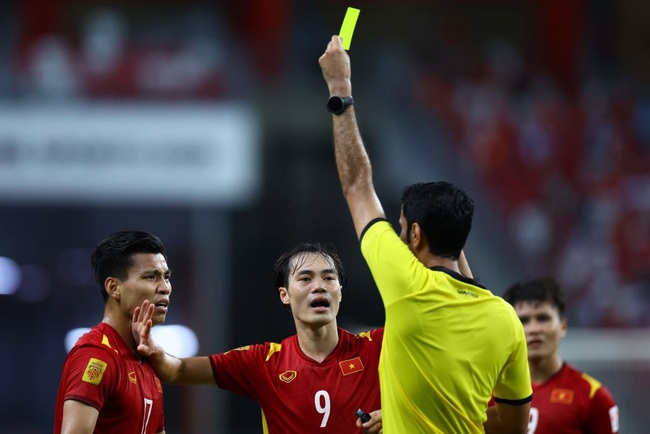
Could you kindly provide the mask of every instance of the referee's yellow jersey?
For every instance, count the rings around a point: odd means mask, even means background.
[[[385,332],[379,366],[384,434],[442,433],[447,434],[482,433],[489,400],[494,392],[495,398],[515,405],[529,402],[532,395],[525,337],[522,324],[509,304],[472,280],[445,268],[426,268],[400,239],[389,222],[376,219],[362,233],[361,248],[381,295],[385,309]]]

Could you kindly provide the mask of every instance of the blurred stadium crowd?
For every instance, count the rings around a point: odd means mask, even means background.
[[[526,262],[529,274],[545,273],[555,276],[567,290],[573,317],[585,326],[630,327],[650,325],[650,97],[642,59],[629,61],[643,34],[635,26],[640,11],[631,0],[617,6],[612,2],[525,2],[523,6],[506,1],[490,3],[532,18],[536,36],[478,41],[471,19],[463,21],[458,11],[450,15],[456,19],[430,30],[422,23],[410,40],[416,72],[410,91],[413,101],[430,113],[446,132],[447,145],[470,170],[477,172],[505,223],[506,232]],[[303,37],[293,18],[343,6],[345,2],[316,2],[308,8],[288,1],[204,2],[94,2],[25,0],[4,8],[18,19],[14,24],[5,13],[5,33],[11,32],[10,61],[3,62],[4,95],[51,99],[204,100],[244,97],[251,88],[276,86],[291,65],[290,56],[281,47],[291,38]],[[407,2],[414,10],[426,8],[425,2]],[[439,9],[449,8],[449,2],[440,2]],[[317,46],[319,41],[307,41],[303,44]],[[376,2],[386,8],[390,2]],[[377,6],[361,1],[361,6]],[[613,13],[617,20],[607,21]]]
[[[640,327],[649,325],[650,297],[650,116],[647,82],[605,59],[606,66],[580,52],[567,59],[542,64],[505,41],[491,44],[465,68],[466,74],[450,76],[443,68],[424,69],[414,88],[414,98],[433,113],[448,130],[448,144],[459,151],[459,158],[479,174],[481,181],[502,215],[508,231],[531,273],[555,276],[567,291],[575,318],[580,325],[602,327]],[[565,34],[560,43],[588,45],[589,40],[560,25],[548,30]],[[578,20],[566,24],[576,26]]]
[[[610,80],[587,76],[572,93],[565,92],[540,72],[527,70],[524,60],[511,46],[496,46],[482,61],[474,75],[447,80],[434,72],[424,73],[418,85],[417,98],[449,127],[450,142],[479,174],[490,195],[501,211],[517,247],[533,273],[549,274],[557,277],[570,295],[569,305],[577,310],[579,323],[586,326],[620,327],[648,325],[650,262],[650,136],[648,129],[650,105],[635,97],[636,87],[622,78]]]

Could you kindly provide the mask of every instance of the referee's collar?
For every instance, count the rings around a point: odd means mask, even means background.
[[[480,284],[479,284],[477,280],[472,278],[467,277],[444,266],[434,266],[429,268],[430,270],[435,271],[443,272],[449,275],[455,279],[472,285],[477,286],[483,289],[488,289]]]

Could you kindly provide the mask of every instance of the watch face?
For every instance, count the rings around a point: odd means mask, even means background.
[[[338,113],[342,111],[344,107],[342,98],[334,96],[329,99],[328,104],[328,109],[333,113]]]

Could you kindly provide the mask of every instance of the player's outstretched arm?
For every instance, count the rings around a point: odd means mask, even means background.
[[[487,411],[487,420],[484,424],[485,434],[525,434],[527,430],[529,419],[530,403],[522,405],[511,405],[497,402],[494,406],[489,407]]]
[[[334,143],[336,163],[343,192],[350,210],[358,237],[370,221],[379,217],[385,217],[381,204],[376,194],[372,179],[372,168],[359,131],[355,114],[354,106],[349,106],[344,112],[338,115],[332,115]],[[350,58],[343,47],[339,36],[332,36],[324,54],[319,59],[320,66],[331,96],[347,97],[352,95]]]
[[[152,323],[151,319],[155,308],[149,301],[145,300],[141,306],[137,307],[134,311],[132,322],[132,331],[139,353],[147,358],[161,380],[169,384],[214,384],[215,380],[208,357],[178,358],[167,353],[155,343],[151,335]]]

